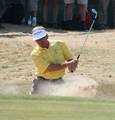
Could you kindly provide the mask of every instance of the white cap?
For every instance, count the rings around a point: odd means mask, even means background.
[[[47,34],[46,30],[42,29],[38,29],[36,30],[32,33],[33,41],[39,40],[46,36]]]

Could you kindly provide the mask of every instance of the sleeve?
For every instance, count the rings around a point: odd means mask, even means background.
[[[64,42],[61,42],[61,46],[65,60],[68,60],[73,59],[73,54],[72,53]]]
[[[48,60],[46,60],[42,57],[36,55],[32,55],[32,59],[36,67],[39,71],[41,73],[45,72],[45,71],[47,68],[49,64],[47,61]]]

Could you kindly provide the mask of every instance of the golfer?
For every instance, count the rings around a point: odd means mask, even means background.
[[[34,27],[32,31],[32,38],[34,42],[35,42],[37,46],[34,49],[31,54],[32,58],[33,61],[36,67],[36,74],[35,72],[36,77],[33,81],[32,86],[30,93],[31,94],[37,94],[35,93],[39,92],[39,81],[54,81],[61,80],[65,73],[65,70],[67,67],[70,72],[74,72],[77,66],[78,61],[73,59],[73,55],[72,54],[65,44],[64,42],[60,41],[49,41],[48,39],[48,35],[46,30],[42,27]]]

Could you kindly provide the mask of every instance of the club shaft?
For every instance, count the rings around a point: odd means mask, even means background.
[[[88,38],[89,34],[91,31],[95,22],[95,19],[97,18],[95,18],[92,23],[90,28],[88,32],[85,40],[82,47],[81,48],[80,52],[77,57],[77,61],[80,57],[81,52],[82,54],[83,48],[84,48]]]
[[[81,49],[81,53],[87,41],[89,34],[91,31],[95,21],[95,19],[94,19],[88,32],[85,40]]]

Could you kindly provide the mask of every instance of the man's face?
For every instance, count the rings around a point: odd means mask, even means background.
[[[40,47],[44,48],[48,48],[49,46],[48,35],[45,36],[45,37],[39,40],[36,40],[36,42]]]

